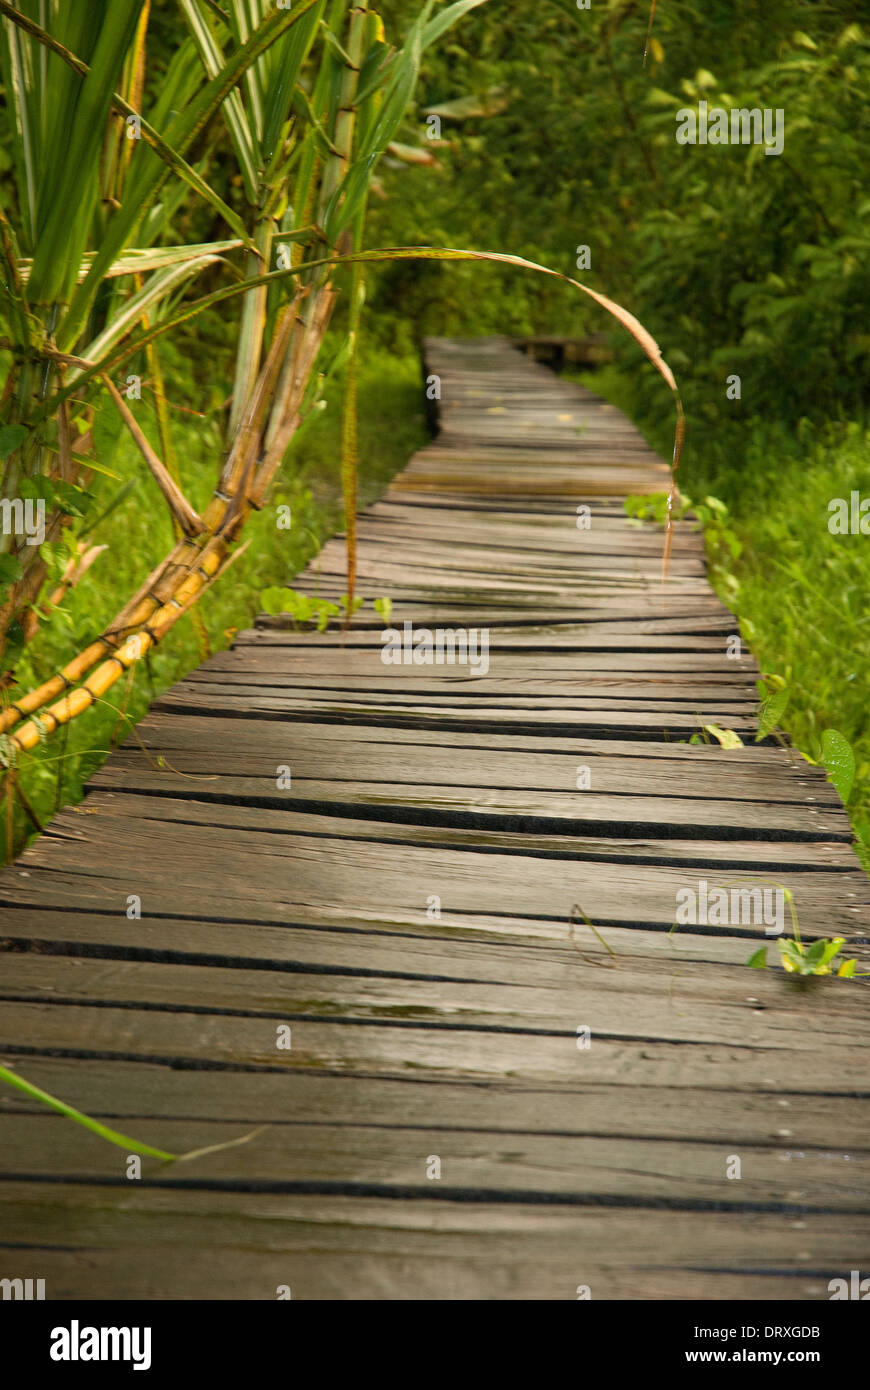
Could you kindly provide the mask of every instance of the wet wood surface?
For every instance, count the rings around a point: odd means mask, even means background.
[[[575,1299],[585,1286],[594,1298],[824,1299],[829,1279],[870,1267],[867,986],[861,981],[788,982],[762,908],[764,890],[787,889],[806,939],[841,934],[862,968],[870,966],[870,886],[855,856],[847,816],[824,772],[770,738],[756,745],[759,668],[706,579],[702,536],[680,522],[668,582],[661,583],[662,532],[627,519],[623,496],[665,490],[670,473],[622,413],[498,339],[427,341],[426,374],[440,379],[439,432],[360,519],[358,587],[368,601],[349,629],[316,633],[267,616],[167,693],[97,774],[82,805],[61,811],[42,838],[0,876],[0,1058],[34,1083],[140,1142],[187,1157],[171,1165],[143,1156],[140,1177],[129,1176],[130,1155],[13,1091],[0,1092],[0,1277],[45,1277],[47,1298],[272,1299],[283,1285],[298,1299]],[[335,602],[345,591],[344,544],[333,539],[292,587]],[[743,917],[676,922],[681,892],[746,891]],[[412,660],[384,664],[384,625],[370,601],[390,597],[391,620]],[[421,629],[455,634],[442,662],[412,661]],[[742,747],[688,741],[710,723],[739,733]],[[771,970],[748,970],[748,955],[766,943]]]

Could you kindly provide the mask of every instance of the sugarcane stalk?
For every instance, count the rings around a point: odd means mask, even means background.
[[[19,753],[36,747],[41,739],[86,711],[106,693],[125,672],[161,641],[178,620],[186,614],[202,593],[234,563],[247,548],[249,542],[230,555],[222,538],[216,537],[211,540],[208,554],[203,556],[201,565],[178,589],[177,593],[155,613],[152,620],[127,638],[112,656],[101,663],[83,684],[24,724],[9,740]]]

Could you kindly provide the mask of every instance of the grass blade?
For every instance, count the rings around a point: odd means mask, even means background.
[[[37,1087],[0,1064],[0,1080],[41,1102],[99,1136],[106,1141],[131,1153],[135,1153],[157,1158],[172,1163],[179,1156],[152,1147],[122,1134],[102,1124],[55,1097]]]

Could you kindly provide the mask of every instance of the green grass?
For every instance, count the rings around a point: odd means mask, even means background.
[[[213,652],[227,647],[238,629],[249,625],[260,608],[259,595],[268,586],[289,583],[343,523],[340,478],[341,381],[327,383],[326,406],[295,441],[267,505],[245,527],[250,549],[198,604]],[[136,489],[88,537],[93,544],[112,543],[19,660],[17,671],[21,689],[45,680],[91,639],[170,546],[172,529],[137,452],[123,439],[109,465],[122,479],[136,478]],[[65,728],[23,761],[20,781],[42,824],[61,806],[79,801],[88,778],[154,699],[202,660],[192,618],[186,615],[153,653],[134,668],[133,684],[122,679],[111,691],[111,699]],[[359,391],[360,506],[370,504],[426,438],[419,359],[376,348],[365,352]],[[221,446],[216,413],[200,417],[176,411],[173,415],[180,469],[187,494],[198,507],[208,499]],[[150,438],[157,438],[147,391],[135,407]],[[99,511],[119,488],[117,480],[99,479]],[[279,504],[292,507],[291,530],[277,527]],[[17,852],[30,826],[16,807]],[[379,596],[362,587],[361,594],[369,600]]]
[[[870,869],[870,706],[866,695],[870,677],[870,536],[832,535],[828,529],[828,503],[856,491],[870,498],[870,426],[866,423],[833,422],[820,426],[802,419],[794,429],[753,418],[703,424],[690,415],[687,447],[679,479],[685,492],[698,502],[710,493],[728,506],[727,526],[741,544],[739,556],[717,545],[710,577],[721,598],[737,615],[763,673],[782,677],[791,694],[781,725],[798,749],[818,759],[821,733],[835,728],[851,742],[856,758],[856,780],[847,807],[865,867]],[[670,423],[645,413],[643,385],[610,368],[574,377],[642,422],[647,415],[646,437],[664,457],[670,457]]]

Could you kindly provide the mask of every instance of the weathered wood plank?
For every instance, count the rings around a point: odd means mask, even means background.
[[[834,1163],[829,1149],[811,1150],[787,1142],[765,1147],[742,1145],[740,1185],[727,1177],[726,1146],[648,1139],[549,1135],[511,1135],[508,1143],[489,1134],[413,1126],[269,1124],[258,1132],[239,1122],[151,1119],[140,1126],[139,1141],[177,1154],[251,1138],[245,1143],[170,1166],[144,1157],[143,1180],[158,1177],[165,1186],[195,1189],[198,1183],[267,1184],[287,1190],[322,1183],[394,1190],[425,1189],[430,1155],[439,1157],[441,1190],[511,1193],[513,1199],[607,1203],[609,1198],[642,1205],[662,1200],[670,1204],[678,1190],[684,1203],[788,1210],[793,1217],[810,1210],[861,1214],[870,1170],[870,1152],[854,1149],[839,1153]],[[60,1179],[116,1180],[125,1175],[126,1154],[96,1142],[93,1135],[57,1116],[0,1117],[0,1184],[23,1172]]]
[[[578,1285],[590,1287],[593,1298],[780,1298],[814,1300],[828,1297],[827,1281],[849,1268],[866,1268],[870,1229],[863,1218],[735,1212],[621,1209],[438,1200],[428,1193],[419,1199],[380,1201],[369,1195],[246,1193],[175,1191],[122,1182],[117,1188],[77,1184],[0,1184],[3,1226],[8,1239],[37,1253],[55,1299],[80,1299],[86,1286],[99,1298],[275,1298],[279,1285],[292,1287],[293,1299],[505,1299],[576,1300]],[[65,1232],[67,1252],[52,1251],[59,1229]]]
[[[467,913],[516,913],[517,907],[564,922],[577,902],[597,925],[653,925],[666,930],[674,924],[681,890],[700,892],[698,871],[648,865],[561,860],[556,875],[549,859],[407,844],[398,856],[394,845],[326,836],[246,834],[218,827],[174,824],[170,845],[163,827],[149,820],[117,842],[109,821],[104,829],[99,817],[83,817],[81,838],[36,841],[0,887],[3,903],[124,911],[130,893],[141,896],[145,911],[196,916],[207,902],[214,918],[267,922],[284,920],[296,905],[325,903],[350,909],[362,902],[388,902],[391,908],[425,912],[428,898],[437,898],[445,910]],[[803,932],[865,936],[870,919],[870,884],[861,872],[788,869],[780,884],[792,894]],[[758,874],[728,871],[731,886],[760,887]],[[737,933],[751,939],[761,934],[759,926],[742,926]],[[723,928],[712,923],[699,929],[714,934]],[[258,875],[252,883],[250,865],[255,854]],[[220,906],[210,905],[219,882]]]
[[[777,1085],[777,1075],[785,1065],[812,1070],[813,1088],[840,1094],[865,1094],[869,1052],[832,1027],[820,1044],[792,1029],[777,1041],[716,1041],[714,1026],[710,1037],[689,1045],[687,1041],[637,1036],[614,1029],[605,1004],[599,998],[596,1018],[581,1017],[578,1026],[591,1028],[591,1048],[581,1052],[574,1034],[552,1036],[519,1029],[480,1029],[468,1024],[444,1029],[407,1020],[361,1022],[344,1016],[330,1021],[290,1018],[293,1050],[277,1049],[279,1023],[269,1018],[89,1005],[6,1002],[0,1016],[0,1050],[17,1053],[22,1035],[38,1054],[165,1061],[174,1066],[223,1068],[230,1071],[311,1069],[474,1080],[500,1076],[543,1083],[580,1080],[601,1085],[629,1075],[634,1085],[734,1088],[734,1072],[740,1070],[740,1085],[748,1090]]]
[[[87,1005],[98,999],[101,1007],[133,1008],[157,1013],[194,1012],[306,1024],[337,1019],[392,1026],[408,1022],[427,1028],[533,1034],[575,1039],[578,1016],[599,1036],[726,1044],[737,1037],[745,1048],[778,1047],[814,1017],[812,1001],[776,976],[764,976],[747,997],[745,980],[735,973],[720,982],[708,966],[683,961],[670,977],[666,1007],[661,1005],[661,963],[624,959],[602,976],[578,955],[565,975],[529,981],[502,960],[499,980],[415,979],[406,971],[402,979],[349,974],[252,970],[125,960],[95,962],[75,957],[6,956],[0,995],[9,1005],[49,1003],[57,1007]],[[852,1017],[842,985],[828,988],[822,1034],[814,1028],[816,1043],[859,1048],[870,1045],[863,1022]]]
[[[276,789],[276,766],[263,765],[258,778],[213,771],[227,763],[217,759],[173,759],[173,771],[153,770],[144,756],[132,753],[98,776],[95,785],[121,791],[132,788],[175,796],[183,792],[265,802],[269,805],[338,814],[340,809],[381,811],[381,822],[398,812],[424,823],[482,825],[487,819],[507,832],[562,830],[578,835],[656,837],[680,834],[683,839],[766,839],[781,843],[793,835],[796,841],[851,844],[852,833],[845,818],[827,814],[822,818],[804,805],[763,800],[710,800],[672,795],[649,796],[598,792],[466,785],[461,775],[456,781],[390,781],[383,775],[359,782],[351,773],[329,781],[305,774],[306,761],[288,749],[284,757],[293,758],[292,785],[284,791]],[[194,789],[180,785],[179,775],[214,779],[216,785]],[[563,788],[570,788],[577,776],[576,764],[564,775]],[[584,844],[561,844],[563,853],[583,852]],[[858,860],[852,854],[843,860],[856,869]],[[150,813],[159,818],[159,806]],[[793,855],[803,863],[799,849]]]
[[[417,1078],[360,1077],[338,1073],[310,1074],[300,1071],[246,1073],[243,1087],[231,1085],[226,1072],[179,1070],[158,1063],[31,1056],[13,1058],[21,1075],[52,1093],[62,1095],[85,1112],[103,1114],[107,1123],[201,1121],[289,1127],[325,1123],[398,1129],[430,1127],[435,1119],[448,1142],[452,1133],[488,1134],[495,1148],[501,1135],[583,1137],[690,1141],[711,1146],[742,1144],[776,1150],[811,1149],[829,1153],[832,1133],[864,1152],[868,1146],[867,1117],[851,1097],[791,1089],[794,1082],[806,1088],[808,1078],[797,1076],[761,1090],[634,1086],[626,1076],[604,1087],[581,1080],[541,1087],[529,1082],[496,1077],[474,1084]],[[46,1117],[46,1111],[17,1091],[0,1096],[2,1114]],[[159,1148],[159,1130],[150,1131]]]

